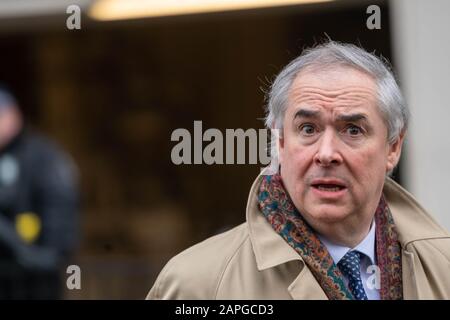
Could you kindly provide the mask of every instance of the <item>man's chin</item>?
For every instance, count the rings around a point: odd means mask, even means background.
[[[308,212],[309,219],[312,219],[322,223],[334,223],[342,221],[346,219],[350,215],[349,210],[342,206],[326,204],[319,204],[321,205],[316,205],[311,208]]]

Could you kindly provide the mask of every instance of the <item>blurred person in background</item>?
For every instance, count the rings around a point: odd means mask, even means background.
[[[33,131],[24,124],[24,120],[16,99],[8,89],[0,85],[0,299],[61,299],[62,285],[60,275],[65,261],[73,252],[78,240],[78,193],[77,170],[70,157],[53,142]]]

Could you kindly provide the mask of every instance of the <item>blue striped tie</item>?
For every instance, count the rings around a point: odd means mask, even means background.
[[[343,258],[339,261],[338,266],[341,271],[348,281],[348,285],[351,292],[356,300],[368,300],[366,293],[365,293],[363,284],[361,278],[360,269],[360,265],[361,253],[357,251],[348,251]]]

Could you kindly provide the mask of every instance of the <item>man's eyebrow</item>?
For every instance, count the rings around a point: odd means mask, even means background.
[[[362,113],[355,113],[353,114],[344,114],[338,115],[336,119],[339,121],[350,122],[356,122],[362,120],[367,121],[367,119],[368,119],[366,115]]]
[[[300,117],[298,118],[313,118],[318,116],[320,112],[315,110],[301,109],[300,109],[295,113],[294,118]]]

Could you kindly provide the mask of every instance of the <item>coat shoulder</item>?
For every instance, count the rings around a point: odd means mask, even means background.
[[[228,231],[211,237],[187,249],[170,259],[157,278],[153,286],[147,296],[147,299],[215,299],[222,277],[229,263],[238,252],[245,242],[250,241],[248,232],[247,223],[244,223]]]
[[[414,241],[408,244],[407,247],[408,250],[416,252],[422,256],[429,257],[429,259],[435,263],[440,260],[446,263],[446,267],[450,267],[450,236],[446,237],[434,238],[429,239],[425,239]]]
[[[406,263],[414,274],[414,282],[416,287],[417,295],[413,299],[450,299],[450,278],[447,276],[450,269],[450,237],[445,237],[439,238],[435,238],[418,240],[409,243],[406,248],[409,258],[409,263]],[[409,276],[407,271],[406,276]]]

